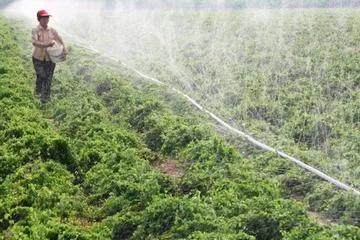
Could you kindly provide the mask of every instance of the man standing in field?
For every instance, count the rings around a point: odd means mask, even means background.
[[[43,10],[39,10],[37,13],[37,17],[39,24],[36,28],[32,29],[32,44],[34,47],[32,57],[33,62],[36,73],[36,81],[35,94],[40,97],[41,104],[45,104],[50,98],[51,84],[53,76],[54,71],[56,64],[52,62],[46,48],[52,47],[56,44],[62,45],[63,49],[63,58],[65,59],[68,52],[62,39],[55,29],[48,26],[50,16],[47,11]]]

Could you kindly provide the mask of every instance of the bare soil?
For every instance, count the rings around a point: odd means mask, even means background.
[[[174,160],[170,160],[166,159],[167,160],[159,160],[155,162],[154,162],[153,166],[163,174],[169,176],[173,177],[178,178],[182,177],[184,173],[183,170],[179,164],[179,163]]]

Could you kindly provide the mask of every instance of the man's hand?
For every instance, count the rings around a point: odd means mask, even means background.
[[[66,60],[66,58],[68,54],[69,53],[67,48],[65,46],[63,47],[62,60]]]
[[[53,40],[51,41],[45,45],[47,46],[45,47],[51,47],[55,45],[57,43]]]
[[[69,52],[67,48],[64,46],[63,49],[63,53],[65,56],[68,55]]]

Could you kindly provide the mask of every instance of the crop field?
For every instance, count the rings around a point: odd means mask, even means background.
[[[360,9],[324,9],[202,10],[134,9],[126,11],[115,6],[106,8],[100,1],[79,1],[76,8],[67,9],[68,1],[53,3],[53,25],[70,44],[70,58],[56,68],[51,102],[42,111],[32,93],[34,73],[30,63],[29,22],[0,17],[0,175],[0,239],[242,239],[246,240],[263,239],[325,239],[358,240],[360,235],[360,197],[354,193],[342,190],[274,154],[261,151],[216,123],[204,112],[200,111],[170,88],[184,93],[232,126],[275,148],[295,157],[356,189],[360,187]],[[17,7],[17,11],[28,17],[28,8]],[[156,80],[152,82],[139,76],[139,72]],[[3,12],[8,15],[13,12],[11,5]]]
[[[360,101],[359,97],[360,75],[359,59],[360,11],[355,9],[315,9],[295,10],[286,10],[197,11],[144,11],[116,14],[116,12],[101,12],[90,19],[81,16],[76,22],[69,20],[71,25],[64,26],[69,36],[104,54],[115,58],[127,65],[161,81],[189,95],[205,108],[216,114],[233,126],[280,150],[286,151],[332,176],[357,188],[360,188],[360,138]],[[102,33],[97,32],[101,24]]]

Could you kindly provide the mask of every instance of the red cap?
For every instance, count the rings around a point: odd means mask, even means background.
[[[50,14],[45,10],[40,10],[37,12],[37,16],[38,18],[43,17],[48,17],[52,15],[48,15]]]

